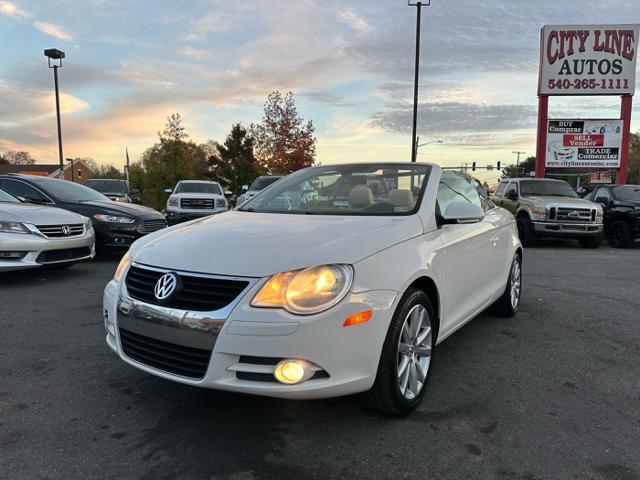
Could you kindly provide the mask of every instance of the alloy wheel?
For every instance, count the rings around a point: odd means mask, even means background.
[[[432,331],[428,310],[422,305],[417,303],[409,312],[404,320],[398,344],[397,382],[401,395],[409,401],[418,396],[424,386],[431,361],[432,345]]]
[[[514,261],[512,266],[510,279],[511,283],[510,294],[511,305],[514,310],[518,308],[521,292],[521,267],[520,262],[518,256]]]

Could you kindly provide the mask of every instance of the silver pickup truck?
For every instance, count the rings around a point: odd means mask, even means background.
[[[492,199],[495,204],[511,211],[516,216],[520,238],[523,246],[533,246],[536,237],[548,236],[578,239],[581,246],[585,248],[599,248],[603,238],[603,211],[600,205],[580,198],[567,182],[553,179],[514,178],[501,180]]]

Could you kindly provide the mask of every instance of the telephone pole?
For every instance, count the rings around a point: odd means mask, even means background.
[[[517,154],[516,167],[517,168],[519,167],[520,155],[523,155],[527,152],[521,151],[512,151],[513,154]]]

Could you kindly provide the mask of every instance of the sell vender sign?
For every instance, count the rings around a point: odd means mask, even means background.
[[[548,25],[542,28],[541,39],[541,56],[538,94],[543,95],[614,95],[633,94],[635,89],[636,61],[638,47],[639,25],[564,26]]]
[[[576,119],[548,120],[547,129],[547,147],[544,166],[549,167],[576,168],[616,168],[620,166],[620,158],[622,138],[623,121],[618,119],[596,120]]]

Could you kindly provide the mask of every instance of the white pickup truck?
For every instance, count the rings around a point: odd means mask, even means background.
[[[228,203],[224,195],[221,187],[219,183],[211,181],[193,180],[184,180],[177,183],[174,189],[166,189],[165,192],[170,194],[167,203],[167,224],[174,225],[186,221],[214,214],[225,212],[228,210]]]

